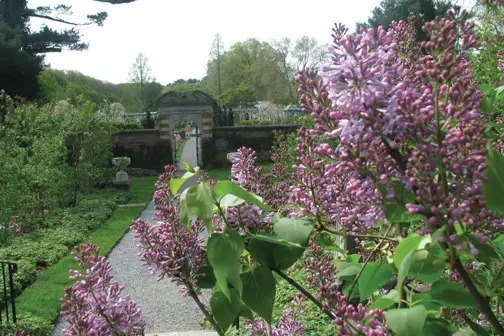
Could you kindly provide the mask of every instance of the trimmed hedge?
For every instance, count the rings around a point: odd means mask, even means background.
[[[236,120],[235,123],[237,126],[260,125],[271,125],[273,124],[272,120]]]
[[[37,279],[38,272],[58,262],[62,257],[66,256],[71,248],[88,237],[89,233],[97,228],[111,216],[118,204],[127,202],[130,193],[115,189],[108,189],[98,190],[90,194],[83,195],[77,206],[70,208],[59,210],[47,216],[39,229],[31,233],[12,239],[8,245],[0,249],[0,260],[16,262],[18,266],[18,272],[14,274],[14,288],[16,296]],[[0,303],[4,303],[4,290],[0,285]],[[0,282],[2,275],[0,273]]]

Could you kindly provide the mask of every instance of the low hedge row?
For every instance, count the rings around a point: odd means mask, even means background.
[[[14,288],[16,296],[37,279],[38,272],[54,264],[68,254],[69,250],[88,236],[90,232],[97,228],[110,217],[117,205],[128,201],[129,193],[117,189],[105,188],[83,196],[77,206],[60,210],[46,216],[41,226],[34,232],[12,239],[8,245],[0,249],[0,260],[16,262],[18,266],[18,272],[14,274]],[[4,288],[0,285],[0,303],[4,304]],[[0,282],[3,277],[0,273]]]
[[[273,124],[272,120],[236,120],[234,125],[241,126],[260,125],[271,125]]]

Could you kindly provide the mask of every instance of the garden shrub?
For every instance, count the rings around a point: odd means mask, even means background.
[[[41,318],[27,314],[19,314],[17,317],[17,323],[14,325],[12,324],[8,326],[4,325],[0,325],[0,336],[7,336],[11,335],[17,331],[24,331],[26,336],[48,336],[52,334],[53,329],[53,325]]]
[[[270,120],[238,120],[235,122],[236,126],[258,126],[271,125],[274,123]]]
[[[112,122],[102,117],[97,106],[90,104],[84,104],[77,109],[66,101],[62,101],[52,106],[40,107],[16,104],[2,92],[1,107],[6,112],[0,126],[0,186],[2,190],[0,197],[0,244],[5,244],[10,236],[33,231],[40,225],[45,225],[46,217],[55,210],[70,205],[76,205],[83,192],[110,179],[111,173],[110,167],[111,151],[110,134],[114,127]]]
[[[109,124],[112,131],[134,130],[138,130],[143,129],[142,125],[140,123],[136,122],[115,121],[110,121]]]
[[[107,189],[98,189],[93,193],[86,193],[75,207],[58,210],[48,216],[49,223],[40,227],[34,232],[13,238],[8,245],[0,249],[0,260],[16,262],[19,270],[13,276],[16,296],[36,280],[39,271],[56,263],[63,257],[67,255],[71,248],[86,239],[91,231],[97,228],[111,216],[118,203],[125,203],[129,197],[129,193],[121,190],[105,188]],[[3,302],[3,287],[0,286],[0,302]],[[3,277],[0,273],[0,282]]]

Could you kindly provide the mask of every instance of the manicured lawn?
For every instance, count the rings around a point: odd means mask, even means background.
[[[225,167],[227,168],[220,168],[209,170],[205,170],[213,180],[228,180],[230,175],[230,167]],[[270,173],[273,167],[273,163],[265,163],[257,165],[263,167],[263,173]]]
[[[24,314],[29,313],[44,319],[52,323],[58,316],[61,304],[59,300],[64,294],[64,288],[72,284],[68,278],[70,269],[78,268],[71,254],[40,274],[38,280],[31,286],[24,291],[16,300],[17,310],[19,314]],[[117,208],[112,215],[101,227],[94,231],[86,242],[96,244],[100,249],[100,255],[107,255],[129,228],[132,220],[136,218],[144,208],[143,206],[137,206],[133,207],[125,207]],[[157,178],[153,177],[147,177],[145,178],[135,178],[132,182],[132,197],[129,203],[148,203],[151,199],[155,188],[153,185]]]
[[[151,200],[155,190],[155,186],[154,185],[159,177],[152,176],[150,177],[144,177],[134,178],[132,181],[132,196],[129,202],[130,204],[147,203]]]

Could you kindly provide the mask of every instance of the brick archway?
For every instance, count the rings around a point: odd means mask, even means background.
[[[158,99],[158,114],[160,122],[160,136],[162,140],[170,140],[172,146],[173,160],[176,153],[172,139],[174,127],[180,121],[190,121],[200,129],[200,148],[197,159],[199,163],[204,163],[201,148],[205,148],[204,143],[212,141],[212,123],[214,110],[217,104],[210,96],[200,91],[186,92],[169,91],[163,95]]]

